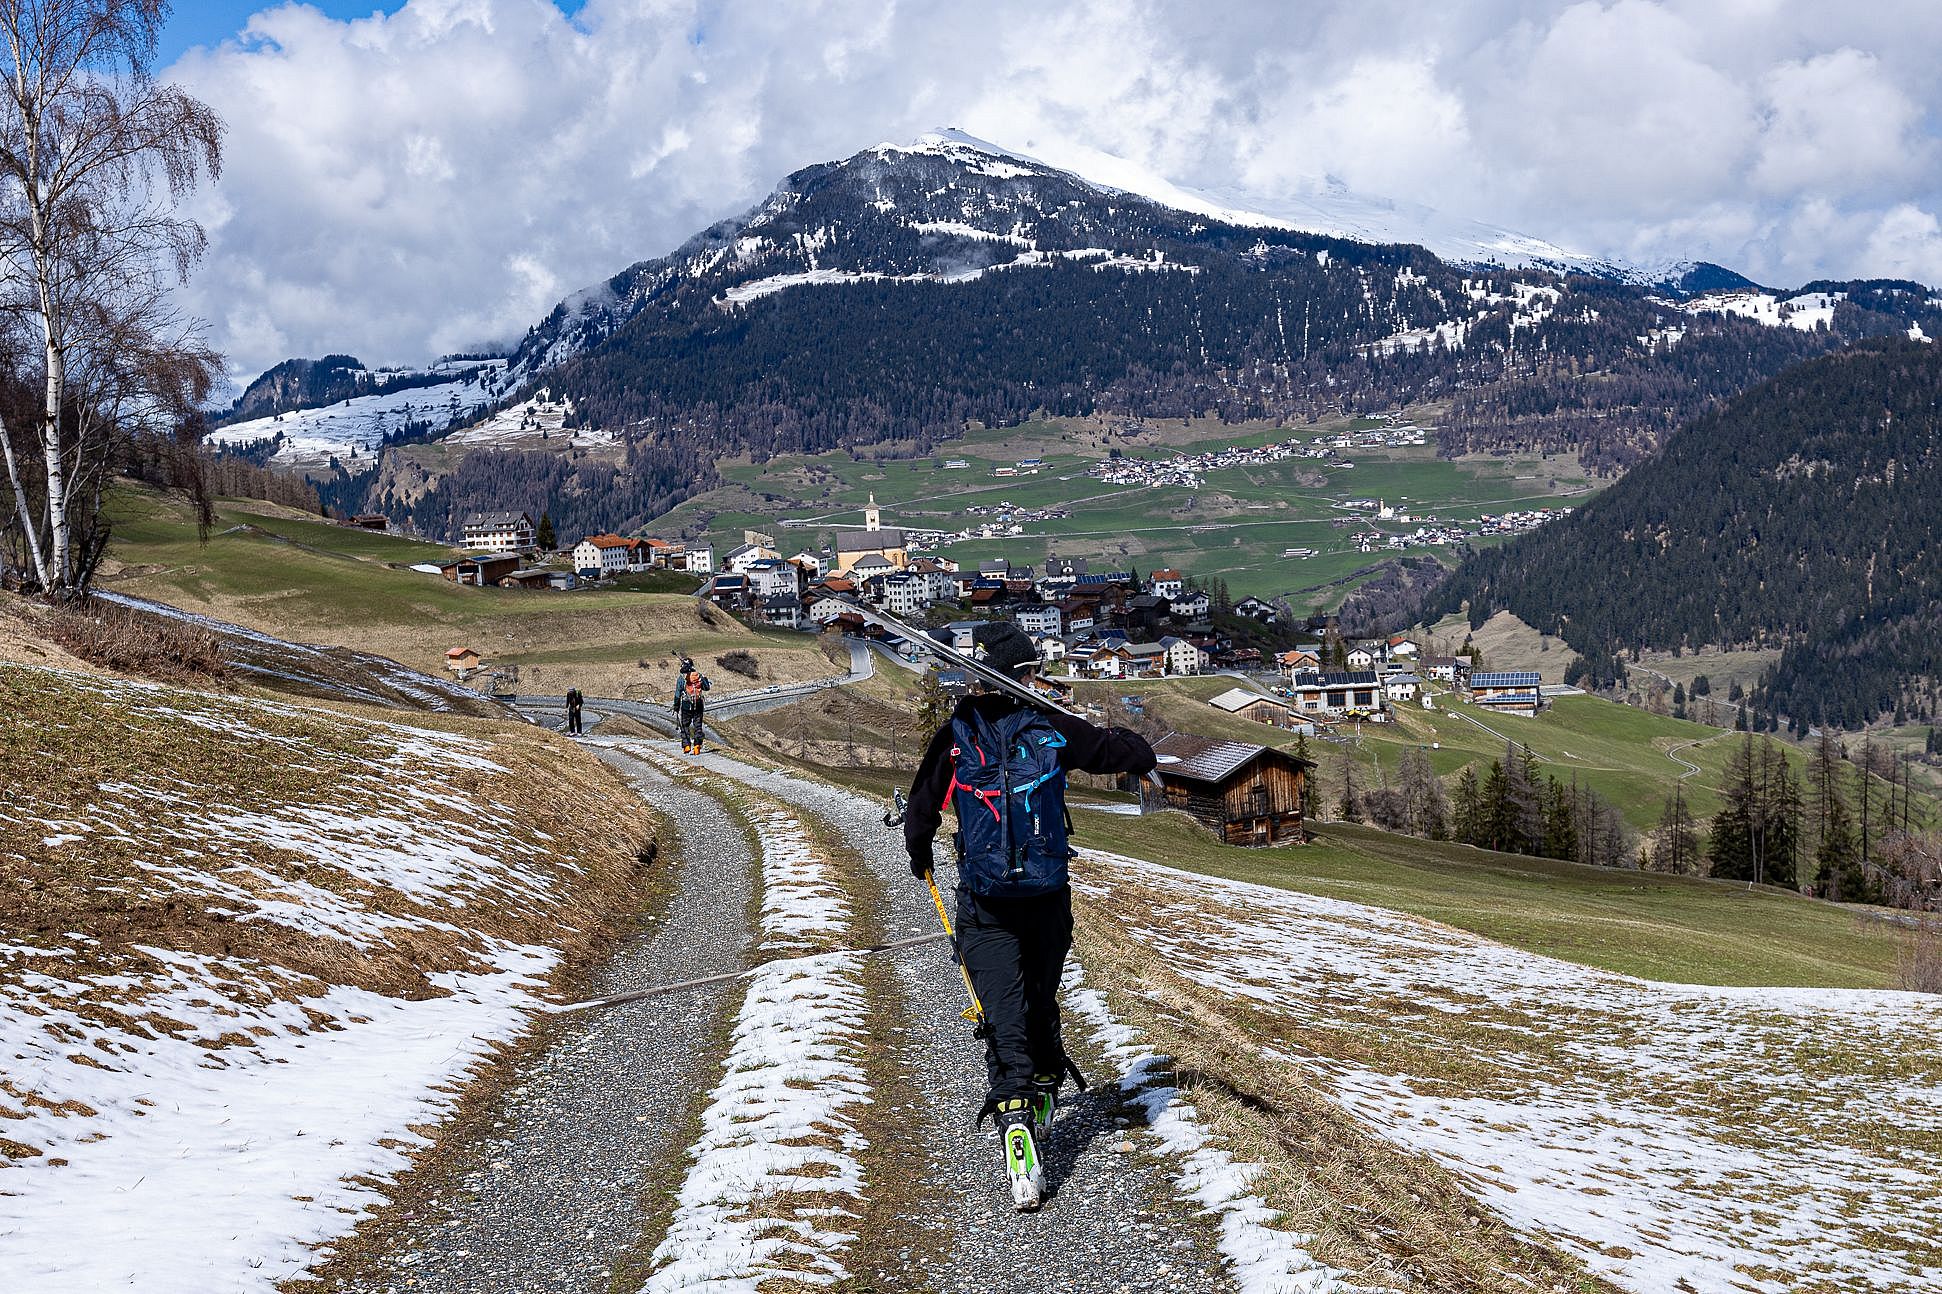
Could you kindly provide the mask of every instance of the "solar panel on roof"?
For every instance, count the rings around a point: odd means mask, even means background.
[[[1540,686],[1540,675],[1534,671],[1474,672],[1470,679],[1471,687],[1514,687],[1535,688]]]

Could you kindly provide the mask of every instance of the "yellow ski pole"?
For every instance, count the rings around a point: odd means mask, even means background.
[[[962,1018],[974,1024],[974,1036],[985,1037],[988,1029],[983,1007],[957,944],[956,937],[944,900],[936,882],[933,869],[926,867],[923,874],[946,937],[951,947],[953,958],[959,969],[970,1004],[962,1013]],[[893,790],[891,811],[884,815],[883,820],[885,827],[894,827],[904,822],[907,809],[907,801],[902,789]]]
[[[955,935],[946,906],[931,870],[926,868],[925,879],[945,933],[951,945],[954,959],[957,963],[969,1000],[970,1005],[962,1013],[963,1018],[973,1023],[981,1036],[985,1027],[985,1017],[981,1003],[961,954],[957,948]]]

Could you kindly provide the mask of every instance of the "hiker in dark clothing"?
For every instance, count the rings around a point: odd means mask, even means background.
[[[582,735],[582,713],[584,698],[579,688],[570,688],[565,698],[567,721],[567,730],[570,735]]]
[[[1155,768],[1156,756],[1145,739],[1127,730],[1097,727],[1079,718],[1033,708],[1004,693],[992,692],[967,696],[930,742],[911,788],[905,831],[911,871],[922,880],[932,868],[933,844],[947,800],[957,816],[957,946],[986,1016],[989,1093],[983,1112],[998,1114],[1001,1130],[1024,1117],[1038,1134],[1049,1126],[1058,1090],[1067,1074],[1078,1077],[1063,1048],[1057,993],[1073,930],[1064,789],[1067,771],[1144,774]],[[1038,661],[1032,642],[1012,624],[981,626],[974,638],[976,654],[993,667],[1023,678]],[[1015,1198],[1021,1208],[1037,1208],[1037,1187],[1020,1194],[1014,1173]]]
[[[701,753],[703,738],[704,694],[711,689],[711,682],[702,674],[691,660],[683,659],[677,679],[674,706],[684,753]]]

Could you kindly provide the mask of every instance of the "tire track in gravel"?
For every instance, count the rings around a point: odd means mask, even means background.
[[[965,1004],[961,982],[947,954],[935,947],[892,957],[901,1015],[897,1030],[878,1030],[901,1041],[900,1063],[926,1086],[911,1102],[885,1093],[884,1106],[917,1110],[917,1126],[873,1126],[871,1136],[907,1138],[920,1151],[925,1179],[907,1188],[938,1211],[932,1216],[903,1218],[905,1225],[933,1231],[920,1246],[912,1236],[877,1236],[876,1242],[938,1253],[949,1257],[907,1270],[899,1287],[942,1294],[985,1294],[1053,1290],[1082,1294],[1117,1294],[1144,1291],[1191,1294],[1233,1290],[1236,1283],[1220,1259],[1212,1226],[1196,1207],[1178,1198],[1167,1166],[1146,1154],[1116,1151],[1140,1116],[1124,1102],[1084,1029],[1068,1019],[1067,1040],[1075,1059],[1098,1082],[1092,1092],[1067,1096],[1046,1153],[1048,1203],[1040,1213],[1021,1215],[1013,1209],[995,1135],[970,1123],[984,1096],[982,1048],[959,1015]],[[776,797],[827,822],[874,872],[888,898],[881,922],[885,938],[928,933],[937,923],[927,892],[909,876],[900,831],[883,826],[881,808],[852,792],[709,753],[687,761]]]
[[[708,1088],[720,1070],[719,1034],[733,985],[722,985],[572,1016],[551,1024],[548,1042],[507,1089],[477,1146],[465,1148],[430,1208],[386,1260],[384,1279],[343,1287],[369,1294],[579,1294],[610,1289],[615,1269],[640,1245],[650,1176],[687,1153],[685,1121],[695,1092]],[[678,837],[676,891],[659,926],[627,941],[587,990],[595,997],[738,969],[746,965],[752,862],[743,830],[715,799],[665,776],[623,750],[586,743],[670,819]]]

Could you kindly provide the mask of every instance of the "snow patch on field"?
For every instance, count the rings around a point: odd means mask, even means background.
[[[851,913],[842,891],[796,816],[760,802],[749,809],[762,859],[761,950],[790,957],[757,970],[737,1018],[723,1078],[712,1095],[667,1235],[654,1255],[655,1271],[643,1288],[651,1294],[698,1290],[752,1294],[769,1280],[828,1286],[848,1278],[841,1256],[857,1237],[855,1202],[865,1189],[862,1169],[851,1151],[870,1091],[863,1077],[861,1022],[866,1014],[858,956],[800,957],[845,937]]]
[[[1144,1111],[1159,1150],[1177,1161],[1175,1180],[1183,1196],[1213,1216],[1219,1229],[1221,1254],[1231,1266],[1239,1294],[1349,1294],[1355,1288],[1342,1282],[1346,1274],[1318,1262],[1307,1250],[1308,1238],[1276,1227],[1282,1216],[1249,1190],[1263,1169],[1261,1165],[1239,1162],[1211,1138],[1191,1101],[1167,1080],[1172,1060],[1147,1048],[1139,1031],[1115,1019],[1102,992],[1083,986],[1083,974],[1076,963],[1068,966],[1062,989],[1066,1003],[1085,1026],[1119,1076],[1119,1085]]]
[[[172,742],[231,768],[267,767],[316,776],[270,795],[247,780],[199,783],[134,760],[108,780],[42,805],[31,793],[0,798],[0,836],[55,877],[90,876],[97,891],[195,914],[189,927],[223,932],[220,952],[105,942],[88,930],[0,933],[0,1134],[15,1145],[0,1165],[0,1285],[25,1291],[266,1291],[311,1269],[328,1243],[349,1230],[425,1138],[413,1130],[443,1118],[470,1068],[523,1029],[557,953],[481,931],[476,909],[521,904],[543,911],[566,896],[550,841],[479,789],[490,746],[465,736],[329,715],[332,750],[312,741],[326,720],[305,708],[57,670],[7,667],[0,688],[72,692],[61,711],[79,724],[112,714],[132,751]],[[320,978],[338,961],[395,956],[437,938],[448,966],[396,995]],[[231,944],[296,953],[290,964],[229,951]]]
[[[503,945],[483,973],[430,977],[447,996],[412,1002],[343,986],[297,1001],[274,998],[276,971],[259,963],[149,951],[157,966],[136,985],[78,976],[13,975],[7,962],[31,953],[0,945],[0,1048],[8,1080],[36,1098],[4,1131],[44,1149],[44,1155],[0,1170],[0,1264],[12,1289],[43,1294],[91,1294],[108,1288],[168,1292],[263,1291],[308,1271],[318,1256],[310,1247],[339,1237],[378,1199],[370,1179],[396,1176],[426,1139],[411,1129],[442,1120],[456,1100],[456,1082],[500,1040],[518,1033],[555,956],[547,949]],[[101,1008],[76,1013],[61,1003],[105,997],[130,1001],[104,1026]]]
[[[1640,1291],[1787,1291],[1805,1270],[1828,1276],[1844,1291],[1911,1291],[1936,1288],[1942,1225],[1932,1207],[1942,1176],[1930,1151],[1942,1133],[1942,1000],[1886,991],[1726,988],[1648,982],[1539,956],[1384,909],[1180,872],[1151,863],[1094,854],[1081,889],[1127,914],[1128,934],[1159,951],[1178,972],[1288,1022],[1280,1058],[1327,1086],[1344,1106],[1393,1141],[1434,1156],[1512,1224],[1556,1243],[1620,1286]]]

